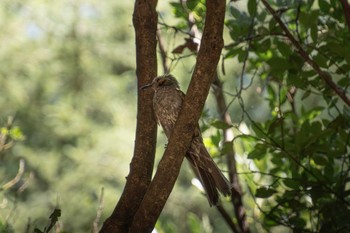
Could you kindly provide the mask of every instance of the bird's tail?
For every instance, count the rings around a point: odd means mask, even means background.
[[[194,154],[190,151],[187,156],[188,159],[194,171],[201,182],[207,195],[208,200],[210,205],[217,205],[219,200],[219,196],[218,191],[225,196],[231,195],[232,186],[230,183],[220,170],[211,157],[202,143],[198,151],[197,149],[198,154],[196,153]]]

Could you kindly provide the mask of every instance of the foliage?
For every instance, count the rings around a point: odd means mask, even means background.
[[[89,232],[96,214],[99,191],[102,185],[105,191],[103,218],[109,215],[121,191],[128,170],[133,144],[135,115],[134,46],[131,25],[132,2],[90,0],[82,2],[29,0],[23,1],[3,0],[0,9],[1,40],[3,45],[0,50],[0,110],[0,126],[6,125],[6,118],[17,113],[14,126],[9,130],[6,126],[0,130],[9,140],[0,144],[0,232],[24,232],[29,222],[31,228],[46,226],[47,222],[47,210],[59,205],[62,210],[61,220],[65,232]],[[293,231],[298,232],[349,232],[349,169],[350,113],[349,108],[312,66],[308,65],[276,20],[266,8],[262,0],[243,1],[231,1],[227,7],[225,45],[219,73],[224,82],[224,91],[233,125],[222,121],[211,96],[201,122],[206,144],[220,166],[225,169],[223,155],[233,146],[236,152],[237,169],[243,188],[245,206],[251,232]],[[273,0],[268,2],[307,55],[326,73],[342,92],[348,95],[350,54],[348,43],[350,34],[340,0]],[[156,228],[160,232],[227,232],[228,228],[214,208],[209,209],[206,199],[188,182],[193,175],[186,164]],[[186,39],[197,37],[202,32],[205,18],[205,2],[201,0],[173,1],[170,5],[173,15],[159,1],[161,29],[170,51],[179,47],[183,48],[180,53],[167,55],[173,66],[171,72],[180,77],[189,77],[193,67],[196,47],[187,40],[185,46],[178,46]],[[25,168],[16,185],[3,187],[19,173],[19,161],[24,161]],[[234,141],[223,143],[222,130],[233,129],[236,135]],[[224,199],[223,204],[230,214],[234,212],[228,201]],[[194,36],[188,27],[193,24],[199,33]],[[162,148],[165,140],[160,136],[159,144]],[[181,79],[183,87],[190,80]]]
[[[246,192],[250,195],[246,199],[246,208],[253,221],[258,221],[261,225],[256,226],[257,231],[265,230],[269,232],[278,227],[283,229],[288,228],[296,232],[349,232],[350,226],[347,220],[350,216],[349,170],[350,114],[349,107],[322,77],[325,71],[341,92],[349,97],[350,73],[350,62],[348,42],[350,38],[350,26],[346,23],[341,1],[326,0],[264,1],[250,0],[248,1],[232,1],[228,7],[226,19],[227,36],[221,70],[224,77],[237,76],[235,80],[226,78],[225,85],[235,84],[234,89],[226,88],[231,105],[230,111],[237,123],[232,126],[215,119],[208,128],[212,132],[207,145],[217,148],[219,152],[226,149],[220,130],[232,127],[237,130],[234,145],[237,152],[245,162],[239,166],[240,178],[247,180]],[[205,10],[202,10],[203,1],[195,0],[186,2],[186,6],[179,3],[172,3],[173,11],[180,21],[175,27],[185,31],[190,13],[195,15],[195,24],[202,29]],[[239,61],[242,67],[240,72],[226,72],[225,64]],[[273,15],[268,11],[265,3],[274,9],[276,15],[284,24],[293,38],[286,33]],[[302,54],[297,46],[291,42],[292,38],[307,53]],[[311,59],[316,65],[307,64],[307,59]],[[259,212],[252,212],[253,206],[258,208]],[[188,59],[177,56],[173,59]],[[172,27],[165,26],[166,31]],[[242,130],[246,124],[248,129]]]
[[[23,161],[23,172],[16,184],[5,190],[0,190],[0,222],[13,228],[15,232],[32,232],[35,227],[41,228],[47,224],[47,211],[59,206],[62,210],[62,217],[58,219],[63,232],[90,232],[97,211],[100,188],[105,187],[104,211],[99,222],[111,212],[127,173],[128,163],[127,159],[132,153],[134,126],[135,99],[133,31],[128,27],[131,23],[132,2],[101,2],[93,0],[77,2],[67,1],[48,2],[39,0],[11,1],[3,0],[0,8],[1,28],[0,37],[2,44],[0,51],[1,62],[0,67],[0,126],[4,126],[8,116],[16,115],[13,128],[9,131],[5,129],[0,130],[17,140],[23,138],[10,149],[0,152],[0,188],[15,177],[19,171],[19,161]],[[117,16],[117,24],[112,23]]]

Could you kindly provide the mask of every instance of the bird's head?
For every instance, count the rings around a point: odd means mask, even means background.
[[[143,90],[147,88],[151,87],[156,91],[158,88],[167,87],[179,88],[179,85],[175,77],[170,74],[166,74],[166,75],[159,76],[155,78],[154,78],[152,82],[141,87],[142,91]]]

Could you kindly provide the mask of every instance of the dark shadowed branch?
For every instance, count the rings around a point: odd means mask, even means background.
[[[341,3],[343,8],[344,14],[345,19],[350,33],[350,9],[349,5],[348,0],[340,0]]]
[[[229,226],[231,228],[232,232],[236,233],[240,233],[240,232],[237,228],[237,227],[232,220],[230,215],[228,213],[224,208],[224,207],[220,205],[216,207],[218,208],[217,209],[225,221]]]

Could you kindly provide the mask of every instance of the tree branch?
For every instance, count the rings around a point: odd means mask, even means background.
[[[134,216],[143,198],[150,183],[152,175],[154,162],[157,127],[153,112],[152,97],[152,93],[146,92],[139,92],[137,106],[137,120],[136,135],[134,153],[130,166],[130,172],[127,178],[126,184],[120,199],[111,216],[105,222],[100,233],[128,232]],[[134,7],[133,21],[136,37],[136,55],[138,87],[142,86],[150,82],[157,74],[157,61],[156,48],[157,42],[156,38],[157,24],[157,14],[156,10],[157,0],[136,0]]]
[[[0,187],[0,191],[9,189],[10,188],[17,184],[20,180],[25,171],[25,163],[24,159],[20,159],[19,164],[19,168],[17,174],[13,179],[9,181],[5,184],[1,186]]]
[[[229,216],[226,210],[225,210],[223,206],[219,205],[215,207],[217,207],[217,209],[225,221],[229,226],[231,228],[232,232],[236,233],[240,233],[240,232],[237,228],[233,221],[232,220],[230,214]]]
[[[104,189],[102,186],[101,191],[98,203],[98,208],[96,214],[96,216],[93,222],[92,228],[92,232],[95,233],[97,233],[98,232],[100,219],[103,211],[104,199]]]
[[[350,33],[350,9],[349,5],[348,0],[340,0],[341,3],[343,8],[345,19]]]
[[[194,128],[198,121],[210,88],[223,45],[223,29],[226,0],[207,0],[206,5],[207,13],[203,38],[201,47],[198,54],[197,61],[187,94],[185,98],[178,118],[163,157],[159,163],[157,171],[141,204],[139,209],[135,215],[133,223],[129,232],[133,233],[140,232],[151,232],[172,190],[179,173],[180,167],[191,142]]]
[[[246,215],[242,199],[242,191],[237,172],[236,162],[235,157],[236,155],[233,146],[229,146],[226,155],[230,181],[233,186],[231,199],[237,221],[241,232],[247,233],[251,232],[249,230],[248,223],[246,219]],[[220,117],[220,119],[228,125],[232,125],[232,122],[230,116],[227,111],[227,105],[225,100],[221,82],[216,73],[213,85],[214,94],[217,104],[217,106]],[[233,141],[234,137],[231,127],[223,130],[224,140],[225,144]]]
[[[159,28],[157,31],[157,36],[159,49],[162,61],[163,71],[164,74],[168,74],[170,70],[169,66],[167,62],[167,52],[164,45],[163,39]]]
[[[294,37],[289,30],[284,24],[278,15],[272,8],[267,1],[268,0],[262,0],[262,1],[266,8],[277,22],[288,38],[296,49],[299,54],[305,61],[307,63],[311,66],[331,89],[349,106],[350,106],[350,100],[347,96],[344,90],[337,86],[337,84],[332,81],[332,77],[331,76],[327,71],[323,71],[319,66],[309,55],[302,47],[302,46]]]

